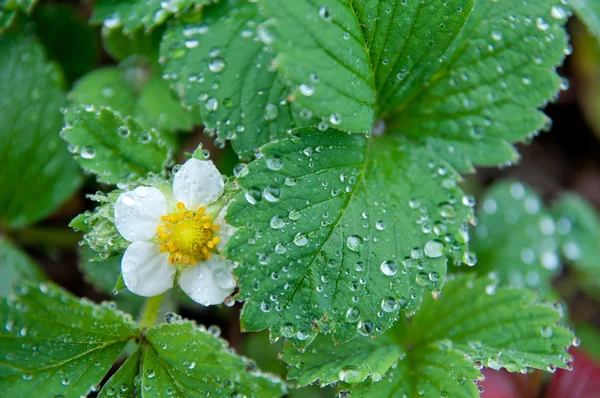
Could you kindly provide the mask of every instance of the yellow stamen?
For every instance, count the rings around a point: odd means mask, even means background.
[[[182,202],[177,202],[177,211],[160,218],[165,223],[157,228],[160,251],[169,253],[169,262],[172,264],[179,264],[185,267],[195,265],[210,258],[212,254],[211,252],[221,240],[215,233],[219,229],[219,225],[213,224],[212,218],[206,214],[206,209],[203,205],[194,211],[186,208]]]

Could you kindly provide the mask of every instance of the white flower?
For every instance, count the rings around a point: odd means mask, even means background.
[[[149,297],[160,294],[173,287],[175,278],[179,275],[179,286],[193,300],[204,305],[219,304],[233,292],[236,283],[232,274],[232,263],[214,252],[222,249],[235,229],[224,222],[225,209],[215,202],[223,195],[224,183],[222,176],[212,162],[190,158],[180,169],[173,180],[172,195],[165,194],[155,187],[139,187],[121,194],[115,204],[115,225],[121,235],[131,243],[126,250],[122,259],[121,268],[124,282],[128,289],[137,295]]]

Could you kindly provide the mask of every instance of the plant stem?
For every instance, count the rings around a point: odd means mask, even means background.
[[[163,300],[165,296],[165,293],[159,295],[148,298],[145,303],[142,311],[141,316],[140,324],[142,328],[148,328],[153,326],[156,324],[160,311]]]

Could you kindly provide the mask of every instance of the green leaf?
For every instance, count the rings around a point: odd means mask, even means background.
[[[100,182],[116,184],[127,181],[132,181],[144,176],[148,173],[161,173],[169,160],[170,154],[164,140],[155,129],[145,130],[136,120],[129,117],[124,118],[118,113],[107,107],[102,107],[98,109],[92,105],[70,107],[65,114],[65,121],[66,125],[61,132],[61,136],[70,143],[70,150],[83,168],[95,173]]]
[[[498,369],[503,367],[512,372],[526,372],[532,368],[554,371],[557,367],[567,368],[570,357],[566,351],[573,341],[573,334],[558,324],[562,315],[561,309],[539,304],[535,295],[529,290],[497,287],[498,280],[487,278],[475,279],[473,275],[463,275],[446,282],[443,298],[437,301],[430,297],[425,299],[421,309],[409,323],[402,321],[377,340],[358,338],[335,347],[325,337],[319,337],[311,349],[302,354],[290,345],[284,350],[283,359],[293,368],[288,375],[303,385],[319,380],[323,384],[345,381],[345,388],[353,389],[353,396],[420,396],[479,397],[477,387],[470,381],[481,378],[480,370],[483,366]]]
[[[290,104],[286,101],[287,89],[281,78],[271,66],[272,56],[257,38],[260,33],[255,26],[262,21],[257,5],[244,0],[227,0],[206,9],[200,21],[179,21],[171,25],[165,34],[161,47],[161,55],[166,59],[165,78],[169,79],[175,91],[180,93],[185,107],[198,107],[208,131],[217,131],[218,138],[222,143],[226,139],[232,140],[232,144],[239,156],[245,159],[251,158],[256,147],[281,136],[294,125],[294,116]]]
[[[174,97],[167,83],[158,76],[143,58],[136,58],[121,64],[119,68],[111,67],[96,70],[88,74],[78,81],[69,95],[70,102],[76,105],[80,104],[93,105],[97,107],[106,106],[117,112],[123,117],[132,116],[145,129],[156,128],[163,131],[174,132],[180,130],[188,130],[201,121],[193,113],[185,111]]]
[[[276,376],[262,373],[254,368],[250,361],[231,352],[226,342],[199,328],[189,321],[170,324],[163,324],[149,329],[145,336],[148,343],[143,348],[141,391],[144,398],[161,397],[165,392],[187,397],[232,396],[236,394],[255,397],[279,397],[285,395],[286,387]]]
[[[253,331],[270,328],[272,339],[284,335],[300,347],[309,344],[318,332],[332,333],[335,341],[347,341],[358,333],[376,336],[391,326],[401,311],[414,314],[427,291],[439,296],[446,272],[447,258],[459,263],[466,255],[467,228],[472,216],[471,204],[456,185],[458,177],[454,170],[420,147],[394,138],[380,137],[370,140],[361,135],[303,129],[285,139],[264,146],[261,150],[262,157],[249,164],[249,174],[238,181],[246,192],[240,193],[229,207],[227,222],[240,228],[228,244],[227,257],[240,262],[236,272],[240,288],[240,299],[246,300],[242,316],[242,328]]]
[[[560,248],[563,256],[567,262],[573,264],[579,273],[579,280],[593,292],[600,288],[600,217],[594,208],[582,198],[573,194],[566,194],[554,206],[553,210],[557,219],[557,228],[559,235]]]
[[[101,398],[113,397],[116,395],[121,398],[133,398],[137,397],[136,392],[137,386],[135,380],[139,373],[141,360],[141,350],[139,347],[119,368],[115,374],[110,378],[102,388],[98,396]]]
[[[171,0],[167,1],[159,0],[135,1],[122,0],[99,0],[95,2],[93,14],[89,23],[101,23],[110,28],[123,27],[123,33],[129,33],[141,28],[149,31],[164,23],[169,18],[193,8],[200,9],[204,4],[209,4],[213,0]]]
[[[554,68],[563,60],[567,46],[567,37],[563,26],[569,14],[560,0],[502,1],[479,1],[471,14],[466,25],[447,51],[439,59],[417,69],[425,68],[429,77],[426,81],[419,75],[415,76],[414,89],[408,89],[409,96],[392,110],[384,112],[389,131],[426,143],[433,151],[462,171],[472,170],[472,165],[493,165],[516,161],[517,154],[511,143],[521,141],[534,134],[549,123],[549,119],[537,109],[545,105],[558,91],[561,81]],[[449,2],[440,0],[421,4],[422,12],[430,12],[428,7],[444,8]],[[407,80],[413,71],[407,70]],[[410,52],[413,60],[418,55]]]
[[[5,35],[0,38],[0,85],[4,93],[0,100],[0,162],[3,166],[0,175],[0,224],[10,227],[21,227],[44,218],[69,198],[81,183],[80,173],[76,163],[71,159],[64,143],[57,135],[62,125],[61,107],[65,104],[64,95],[61,89],[61,75],[54,65],[45,62],[42,49],[38,42],[29,37]]]
[[[568,3],[574,10],[578,18],[579,18],[584,22],[588,29],[590,33],[600,40],[600,5],[597,1],[591,0],[572,0]]]
[[[98,52],[96,33],[77,12],[73,5],[62,4],[44,3],[37,7],[32,19],[35,23],[36,32],[48,52],[48,57],[58,62],[61,66],[67,80],[70,84],[85,73],[92,69],[95,65]]]
[[[488,272],[497,273],[502,283],[517,287],[529,287],[539,290],[543,295],[551,292],[551,280],[562,270],[558,247],[558,236],[556,232],[556,223],[551,213],[546,210],[541,200],[535,191],[522,183],[513,181],[506,181],[493,185],[481,199],[478,211],[478,225],[471,246],[480,259],[474,270],[481,274]]]
[[[17,15],[19,11],[27,14],[31,13],[34,7],[38,0],[0,0],[0,33],[2,33],[9,28],[12,23]]]
[[[0,275],[2,275],[2,279],[0,282],[0,296],[7,296],[12,290],[13,284],[17,281],[22,280],[41,281],[46,279],[44,274],[35,262],[16,246],[6,239],[0,237]]]
[[[363,28],[366,44],[369,49],[370,60],[378,95],[377,102],[377,114],[380,119],[397,110],[399,104],[410,101],[417,91],[422,90],[424,82],[431,80],[439,65],[440,59],[444,57],[469,18],[475,0],[431,1],[427,2],[415,1],[410,2],[369,0],[352,2],[358,19]]]
[[[38,285],[24,284],[17,287],[14,294],[0,304],[0,339],[2,339],[4,359],[0,366],[0,388],[5,396],[31,396],[42,391],[48,396],[76,397],[85,395],[99,383],[110,369],[127,342],[136,337],[139,332],[137,325],[132,322],[130,317],[112,308],[110,304],[96,305],[85,299],[80,300],[69,293],[53,285],[43,283]]]
[[[283,2],[276,0],[265,0],[261,3],[266,17],[270,18],[268,25],[270,32],[262,36],[267,45],[272,45],[278,53],[275,62],[277,68],[295,88],[292,94],[295,101],[338,128],[350,131],[370,132],[374,122],[376,91],[366,43],[352,3],[347,0],[334,2],[323,0],[299,0],[291,2]]]

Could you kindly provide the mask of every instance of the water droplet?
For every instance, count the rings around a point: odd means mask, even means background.
[[[325,20],[329,21],[330,20],[331,20],[333,15],[332,12],[331,8],[327,6],[321,6],[319,10],[319,16]]]
[[[86,145],[82,147],[80,153],[81,157],[84,159],[90,160],[94,158],[96,154],[94,148],[90,146]]]
[[[299,87],[300,93],[305,96],[311,96],[314,94],[314,90],[315,91],[313,86],[306,84],[301,84]]]
[[[281,229],[285,227],[285,221],[281,218],[278,216],[273,216],[270,222],[270,224],[271,228],[276,229]]]
[[[347,237],[347,245],[348,249],[354,252],[358,252],[360,251],[360,247],[362,243],[362,238],[356,235],[352,235]]]
[[[349,365],[341,369],[338,375],[340,381],[350,384],[357,384],[362,382],[364,378],[363,373],[353,366]]]
[[[441,242],[437,240],[431,240],[426,243],[426,244],[424,248],[424,252],[427,257],[432,258],[438,258],[442,256],[443,254],[444,248],[444,244]]]
[[[219,57],[218,57],[211,59],[208,66],[210,71],[211,71],[215,73],[220,73],[225,67],[225,63],[223,59]]]
[[[393,261],[391,260],[387,260],[383,262],[382,263],[380,267],[380,268],[383,273],[388,276],[392,276],[396,274],[398,269],[398,265]]]
[[[298,233],[294,238],[294,240],[293,240],[295,245],[300,247],[305,246],[308,242],[307,236],[302,233]]]
[[[270,103],[265,106],[264,112],[264,116],[265,120],[270,121],[276,119],[278,116],[278,109],[277,105]]]
[[[209,97],[211,98],[208,98],[205,104],[205,109],[212,112],[216,111],[218,109],[219,103],[217,99],[213,97]]]
[[[551,13],[552,17],[556,19],[561,20],[567,17],[567,11],[561,7],[553,6],[551,9]]]
[[[389,297],[382,300],[381,306],[383,310],[384,311],[389,313],[394,311],[398,309],[398,304],[397,300],[392,297]]]

